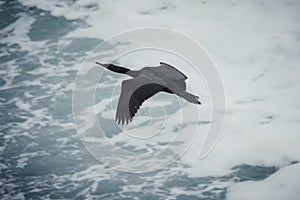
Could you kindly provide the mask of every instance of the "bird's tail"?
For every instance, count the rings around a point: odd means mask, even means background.
[[[109,70],[113,71],[113,72],[125,74],[130,71],[130,69],[119,66],[117,66],[113,64],[101,64],[103,63],[96,62],[96,64],[97,64],[104,67]]]
[[[182,97],[186,100],[191,103],[198,104],[200,105],[202,103],[199,101],[199,97],[188,92],[184,92],[184,93],[180,95]]]

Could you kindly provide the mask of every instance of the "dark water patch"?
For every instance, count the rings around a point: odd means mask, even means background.
[[[71,199],[78,200],[87,199],[86,194],[87,193],[89,193],[89,191],[85,192],[90,186],[92,184],[91,181],[86,181],[82,182],[71,182],[65,185],[65,183],[62,183],[63,186],[60,188],[53,188],[53,189],[49,195],[51,199]]]
[[[35,80],[39,80],[40,77],[37,75],[27,74],[29,73],[24,72],[19,75],[15,76],[14,77],[14,78],[12,82],[12,85],[16,85],[24,81],[28,81],[30,80],[34,81]],[[26,91],[25,89],[24,92]],[[20,85],[22,85],[21,83]],[[25,85],[24,87],[26,87]]]
[[[81,164],[81,161],[78,161],[71,158],[63,154],[56,154],[58,155],[53,155],[36,157],[32,158],[27,161],[27,165],[20,171],[20,175],[23,176],[38,176],[50,174],[63,175],[67,173],[68,174],[76,171],[73,166],[73,165],[78,166]]]
[[[19,64],[20,68],[24,73],[26,72],[30,72],[42,66],[39,58],[37,57],[32,56],[30,57],[17,57],[16,62],[17,63]],[[33,76],[35,75],[31,75]],[[36,77],[32,77],[34,78]]]
[[[142,178],[147,177],[149,176],[145,174],[131,174],[123,173],[119,173],[115,175],[119,178],[121,179],[119,180],[125,180],[123,181],[127,184],[131,184],[138,185],[143,184],[145,180]],[[148,173],[153,175],[157,173]]]
[[[277,171],[280,168],[275,167],[259,166],[244,165],[240,165],[233,168],[232,167],[233,172],[230,174],[239,180],[240,182],[247,181],[257,181],[262,180],[266,178]]]
[[[5,79],[4,81],[3,78],[0,78],[0,87],[3,87],[6,83]]]
[[[92,195],[101,195],[115,193],[121,191],[122,191],[122,187],[126,184],[124,182],[117,180],[102,180],[104,181],[100,181],[97,186],[96,191],[93,192]]]
[[[67,92],[65,92],[64,95],[62,95],[56,96],[55,94],[51,95],[51,99],[49,99],[49,97],[42,98],[38,100],[38,105],[43,106],[47,105],[48,110],[53,118],[60,121],[60,122],[64,122],[66,123],[72,121],[72,100],[71,91]]]
[[[42,199],[48,197],[52,199],[84,199],[84,196],[79,194],[85,189],[89,186],[87,185],[92,183],[89,180],[83,183],[79,183],[74,181],[68,180],[64,180],[63,182],[54,175],[43,175],[45,176],[29,177],[25,177],[22,179],[11,179],[12,187],[4,192],[13,196],[17,193],[22,193],[26,199]]]
[[[21,11],[25,9],[24,8],[17,0],[5,0],[1,6],[0,7],[0,29],[2,29],[6,27],[17,20],[20,16],[19,15]]]
[[[16,58],[20,58],[24,57],[28,55],[28,51],[24,50],[21,50],[21,49],[20,45],[16,44],[1,44],[0,42],[0,51],[5,52],[6,52],[5,54],[0,57],[0,64],[5,63],[9,61],[15,60]],[[10,66],[4,65],[0,65],[0,69],[7,68],[11,67]]]
[[[13,99],[13,98],[18,97],[23,97],[25,92],[28,91],[26,87],[25,86],[21,87],[23,86],[17,86],[15,87],[8,88],[6,89],[2,89],[2,90],[0,89],[1,98],[5,99],[6,102]],[[40,86],[31,86],[30,89],[31,90],[35,91],[34,90],[38,91],[40,88]],[[6,108],[11,108],[8,106],[6,106]]]
[[[193,195],[186,195],[182,194],[177,196],[177,199],[215,199],[218,200],[225,199],[225,195],[227,190],[224,187],[220,186],[220,188],[216,187],[212,187],[212,189],[208,190],[207,191],[207,187],[213,185],[213,182],[219,180],[219,177],[189,177],[185,175],[181,175],[179,176],[175,176],[165,182],[164,186],[168,188],[168,189],[173,188],[181,188],[186,191],[199,192],[197,193],[201,194],[201,198],[199,197],[200,195],[197,196]],[[230,181],[230,178],[229,180],[226,181]]]
[[[181,194],[177,196],[176,195],[176,200],[205,200],[208,198],[201,198],[194,195],[189,195]]]
[[[226,199],[226,197],[227,189],[225,188],[215,188],[209,191],[202,192],[202,196],[203,194],[204,196],[206,197],[202,199],[209,200],[222,200]]]
[[[207,184],[211,183],[214,178],[212,177],[197,177],[179,176],[175,176],[171,178],[165,183],[165,186],[170,187],[182,187],[188,189],[192,189],[193,187],[197,187],[201,184]]]
[[[144,200],[154,200],[163,199],[163,196],[162,195],[158,195],[154,193],[148,192],[150,193],[141,194],[137,197],[139,197],[139,199]]]
[[[26,120],[28,117],[32,117],[32,115],[28,113],[24,112],[17,107],[16,107],[14,102],[4,105],[6,106],[4,107],[0,107],[0,118],[1,124],[16,123],[20,123],[26,121]]]
[[[46,63],[52,65],[59,65],[60,62],[57,58],[53,57],[52,58],[48,58],[43,61]]]
[[[101,128],[106,137],[111,138],[116,135],[119,135],[117,134],[121,133],[121,131],[117,124],[113,121],[112,120],[114,119],[108,119],[100,117],[98,117],[98,121],[99,125]]]
[[[56,38],[59,37],[66,35],[70,31],[75,29],[75,24],[71,21],[69,21],[63,17],[59,16],[59,17],[52,16],[49,11],[43,11],[44,15],[35,16],[36,20],[32,25],[29,31],[28,35],[32,41],[39,41]],[[46,26],[44,25],[47,24]]]
[[[132,200],[134,197],[140,200],[159,200],[168,199],[165,197],[168,197],[168,194],[157,194],[153,191],[143,191],[143,190],[139,192],[123,192],[122,195],[122,199],[128,199]],[[116,199],[118,199],[117,197]]]

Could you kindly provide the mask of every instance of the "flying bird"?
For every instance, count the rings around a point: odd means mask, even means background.
[[[159,92],[165,92],[177,95],[183,98],[187,101],[191,103],[197,104],[201,104],[198,96],[192,94],[186,91],[186,85],[185,81],[188,77],[171,65],[164,62],[160,62],[160,66],[154,67],[145,67],[139,70],[130,70],[130,69],[112,64],[104,64],[97,62],[95,63],[105,68],[114,72],[128,75],[133,78],[126,80],[122,81],[121,92],[118,102],[115,120],[118,124],[122,124],[131,122],[136,113],[143,103],[143,102],[154,95]]]

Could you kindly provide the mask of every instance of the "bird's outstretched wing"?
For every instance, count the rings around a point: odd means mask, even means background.
[[[171,80],[186,80],[187,78],[187,76],[183,73],[173,66],[169,64],[162,62],[160,62],[160,66],[162,67],[159,67],[160,73],[164,74],[167,77]]]
[[[135,78],[123,81],[122,84],[121,92],[118,103],[115,121],[119,124],[124,124],[124,123],[128,124],[129,121],[132,121],[132,119],[137,112],[140,107],[143,103],[143,102],[157,93],[166,90],[166,87],[161,84],[156,83],[151,80],[145,76],[139,76]]]

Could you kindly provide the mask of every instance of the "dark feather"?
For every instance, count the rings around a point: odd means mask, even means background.
[[[127,123],[132,120],[132,119],[135,115],[143,103],[145,101],[157,93],[161,91],[165,91],[166,87],[158,84],[152,83],[148,83],[138,87],[134,88],[134,85],[138,82],[138,78],[134,79],[132,79],[124,81],[123,80],[121,94],[119,99],[116,116],[116,119],[115,119],[118,124],[122,124]]]

